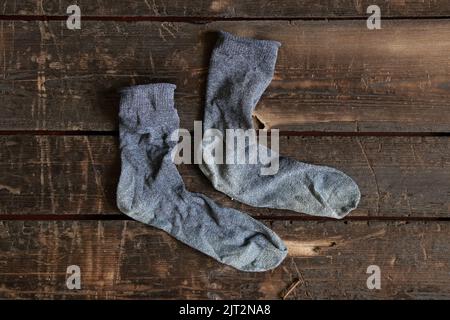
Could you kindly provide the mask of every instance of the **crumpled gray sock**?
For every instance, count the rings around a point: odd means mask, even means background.
[[[279,157],[279,171],[274,175],[261,175],[262,164],[227,164],[201,163],[200,168],[211,181],[216,189],[241,202],[257,207],[266,207],[291,210],[317,216],[341,218],[357,207],[360,197],[360,192],[355,182],[342,172],[329,167],[306,164],[284,157]],[[221,32],[211,57],[207,89],[203,129],[218,129],[226,138],[225,129],[253,129],[252,111],[272,79],[280,43],[274,41],[260,40],[238,37],[225,32]],[[212,148],[212,142],[204,140],[202,149]],[[206,161],[211,153],[207,152],[203,154]],[[251,144],[247,140],[246,153]]]
[[[287,249],[279,237],[262,223],[234,209],[221,207],[204,195],[187,191],[172,159],[171,152],[177,142],[170,141],[170,134],[179,127],[179,119],[174,106],[174,85],[162,83],[125,88],[121,93],[120,112],[120,143],[122,164],[120,179],[117,190],[117,205],[121,211],[134,219],[166,231],[177,239],[223,263],[244,271],[265,271],[277,267],[287,255]]]

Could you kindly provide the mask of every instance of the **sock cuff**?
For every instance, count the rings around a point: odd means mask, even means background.
[[[132,98],[135,104],[134,108],[150,108],[152,104],[155,109],[163,110],[167,108],[174,108],[174,92],[176,88],[175,84],[165,83],[156,83],[154,84],[136,85],[134,86],[126,87],[121,90],[120,91],[122,99]],[[157,101],[157,104],[152,102]]]
[[[237,36],[227,32],[223,31],[219,31],[219,39],[216,44],[215,49],[221,52],[242,55],[250,55],[259,57],[264,60],[269,59],[276,59],[279,47],[282,46],[280,42],[272,40],[260,40],[256,39]]]
[[[174,95],[175,85],[167,83],[155,83],[157,84],[138,85],[125,88],[120,91],[121,97],[119,118],[121,124],[129,129],[140,133],[155,132],[169,132],[177,128],[179,121],[174,105]]]

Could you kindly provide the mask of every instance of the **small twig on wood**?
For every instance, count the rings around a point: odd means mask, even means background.
[[[301,279],[296,279],[295,282],[292,283],[286,291],[282,297],[283,300],[285,300],[299,284],[303,282],[302,281]]]
[[[308,290],[307,284],[304,278],[302,273],[299,270],[299,276],[302,283],[305,287],[305,293],[310,299],[311,297],[311,296]]]

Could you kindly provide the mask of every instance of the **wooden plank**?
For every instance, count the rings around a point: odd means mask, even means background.
[[[350,216],[429,217],[450,217],[450,137],[303,137],[280,137],[280,153],[310,163],[332,166],[344,171],[356,180],[362,192],[362,198],[359,208]],[[115,192],[120,172],[120,163],[117,137],[103,136],[22,136],[0,136],[0,186],[0,214],[34,215],[87,214],[118,214],[115,204]],[[223,194],[213,190],[210,183],[202,174],[196,165],[181,165],[180,170],[189,190],[204,193],[224,205],[234,207],[256,216],[306,216],[292,212],[249,207],[232,200]]]
[[[407,20],[385,21],[382,30],[370,31],[362,21],[314,21],[298,22],[270,21],[218,22],[202,25],[185,23],[153,22],[126,23],[85,21],[80,31],[67,30],[64,21],[36,22],[0,21],[0,29],[3,57],[0,61],[0,87],[2,102],[1,109],[0,130],[117,130],[118,91],[122,86],[160,81],[174,82],[178,85],[176,100],[183,128],[193,128],[193,120],[202,118],[204,88],[210,51],[216,37],[213,31],[222,29],[242,35],[279,40],[283,43],[279,56],[275,77],[255,112],[260,121],[268,127],[297,131],[391,131],[450,132],[450,92],[449,88],[450,70],[448,55],[450,48],[450,20]]]
[[[249,1],[227,0],[192,1],[140,0],[129,1],[109,0],[103,5],[97,1],[81,0],[47,0],[41,1],[23,0],[19,1],[3,0],[0,3],[1,13],[5,15],[66,15],[66,10],[69,5],[78,4],[82,11],[82,16],[128,16],[161,17],[173,16],[186,17],[206,17],[261,18],[274,17],[278,18],[327,17],[365,17],[367,7],[374,4],[380,6],[383,17],[408,17],[441,16],[450,15],[450,9],[449,2],[445,0],[364,0],[359,1],[347,0],[334,1],[330,0],[308,0],[304,1],[286,0],[281,2],[271,1]]]
[[[121,299],[129,298],[192,299],[275,299],[300,276],[307,284],[299,286],[290,294],[289,299],[415,299],[450,298],[450,263],[448,257],[450,238],[450,222],[344,222],[340,221],[318,222],[275,222],[270,225],[286,243],[290,252],[288,258],[275,271],[262,273],[250,273],[240,272],[219,263],[178,242],[163,232],[136,222],[110,221],[0,221],[0,299],[34,298]],[[81,273],[81,290],[67,290],[66,285],[66,270],[69,265],[79,265]],[[381,290],[369,290],[366,285],[369,265],[378,265],[381,272]]]

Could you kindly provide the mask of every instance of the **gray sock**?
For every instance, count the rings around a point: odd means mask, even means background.
[[[279,171],[274,175],[261,175],[262,164],[201,164],[200,168],[211,181],[216,189],[243,203],[258,207],[266,207],[292,210],[318,216],[342,218],[357,206],[360,198],[360,193],[357,185],[351,178],[339,171],[329,167],[306,164],[284,157],[279,157]],[[221,32],[211,58],[207,89],[204,122],[204,130],[213,128],[222,132],[225,138],[225,129],[253,129],[252,111],[273,77],[277,54],[280,44],[276,42],[238,37],[225,32]],[[212,142],[203,141],[203,147],[206,151]],[[248,140],[246,146],[248,152],[249,146]],[[209,157],[207,152],[204,157]]]
[[[287,250],[280,238],[262,223],[234,209],[221,207],[202,194],[188,192],[170,154],[176,143],[170,140],[170,134],[179,127],[179,120],[173,101],[175,86],[165,83],[130,87],[121,91],[120,115],[120,141],[122,166],[117,192],[117,204],[120,210],[132,218],[163,230],[184,243],[224,263],[244,271],[265,271],[277,267],[287,255]]]

